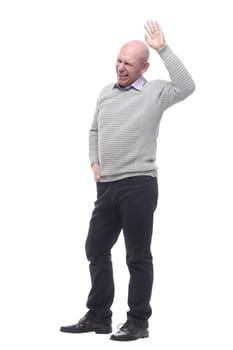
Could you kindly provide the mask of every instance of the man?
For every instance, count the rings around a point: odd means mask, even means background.
[[[90,265],[90,272],[92,285],[87,302],[88,312],[77,324],[60,328],[64,332],[77,333],[94,331],[96,333],[112,333],[111,321],[112,315],[111,307],[114,296],[114,284],[111,257],[111,250],[122,230],[124,235],[126,250],[126,260],[130,275],[128,291],[128,305],[127,320],[116,334],[112,334],[111,340],[125,341],[148,337],[148,321],[152,312],[150,304],[153,280],[153,267],[151,249],[151,242],[153,227],[153,215],[156,208],[158,195],[157,172],[155,163],[156,155],[156,140],[162,115],[167,108],[189,96],[195,89],[194,82],[181,62],[168,46],[165,41],[164,35],[157,21],[147,21],[145,28],[145,43],[138,40],[128,42],[121,49],[116,62],[117,83],[107,85],[99,95],[89,138],[90,144],[89,152],[91,165],[97,185],[97,198],[90,222],[89,230],[86,242],[86,252]],[[160,80],[146,81],[143,76],[149,66],[148,60],[149,52],[148,46],[157,51],[164,63],[169,73],[171,81]]]

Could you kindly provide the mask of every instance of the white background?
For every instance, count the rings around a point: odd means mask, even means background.
[[[219,349],[232,350],[233,311],[232,200],[232,152],[233,148],[232,133],[232,37],[230,1],[190,1],[110,0],[86,1],[57,0],[23,1],[2,0],[0,7],[0,82],[1,86],[0,105],[0,203],[1,207],[0,276],[0,335],[1,349],[56,349],[75,350],[83,346],[94,346],[104,349],[117,346],[166,350]],[[110,343],[109,336],[91,334],[71,335],[58,332],[60,326],[75,323],[86,311],[85,304],[90,285],[88,267],[84,250],[84,246],[95,195],[95,187],[88,159],[88,134],[97,97],[102,87],[115,79],[115,59],[121,45],[131,39],[143,39],[144,32],[143,25],[147,19],[156,19],[162,26],[168,43],[183,61],[193,77],[198,88],[190,98],[167,111],[162,121],[158,143],[159,188],[160,192],[159,204],[155,216],[155,227],[152,247],[154,256],[155,281],[152,299],[153,315],[150,321],[150,338],[127,344]],[[123,241],[121,236],[113,251],[116,293],[113,309],[113,328],[125,320],[127,308],[127,286],[128,278]],[[167,73],[156,52],[151,52],[151,68],[146,74],[147,79],[168,78]]]

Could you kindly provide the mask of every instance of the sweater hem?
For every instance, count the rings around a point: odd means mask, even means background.
[[[101,176],[99,182],[109,182],[116,181],[127,178],[137,176],[146,176],[157,177],[157,170],[150,170],[152,171],[138,172],[132,172],[123,174],[115,175],[111,175]]]

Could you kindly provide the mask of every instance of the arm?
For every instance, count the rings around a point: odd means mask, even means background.
[[[98,157],[98,123],[97,121],[98,109],[97,107],[94,116],[94,118],[92,124],[89,134],[89,158],[91,163],[91,167],[94,175],[95,181],[98,182],[99,181],[101,176],[100,173],[100,167]]]
[[[169,73],[171,80],[170,82],[166,82],[163,85],[160,96],[160,102],[163,108],[167,108],[173,104],[178,102],[184,99],[194,92],[195,88],[195,85],[190,75],[178,57],[174,54],[170,48],[166,43],[164,35],[158,23],[154,21],[147,21],[145,27],[147,34],[145,34],[145,41],[149,46],[157,51],[164,63]]]

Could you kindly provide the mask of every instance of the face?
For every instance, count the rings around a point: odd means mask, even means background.
[[[149,64],[142,61],[141,57],[141,53],[139,49],[135,47],[129,45],[125,45],[121,50],[117,58],[116,67],[117,79],[118,83],[121,87],[125,87],[128,86],[138,79],[147,69]]]

